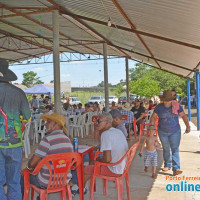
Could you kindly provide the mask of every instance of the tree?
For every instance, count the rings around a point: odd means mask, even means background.
[[[40,79],[39,81],[40,77],[36,77],[37,75],[37,73],[35,73],[32,71],[28,71],[27,73],[23,73],[23,79],[22,84],[26,86],[27,87],[32,87],[34,85],[39,84],[43,84],[44,82],[43,83]]]
[[[159,93],[161,90],[159,86],[159,82],[151,79],[146,79],[146,77],[142,77],[144,78],[139,79],[136,81],[131,81],[130,84],[130,92],[138,95],[147,97],[151,97],[157,94],[159,94]]]
[[[115,90],[114,88],[114,93],[119,99],[120,96],[124,91],[123,85],[122,84],[118,84],[116,88]]]
[[[149,81],[149,87],[151,87],[151,81],[153,85],[154,84],[155,87],[158,87],[155,91],[158,91],[158,89],[160,90],[159,92],[154,94],[154,95],[158,95],[160,91],[167,90],[167,89],[171,90],[174,89],[182,96],[186,95],[186,81],[185,79],[161,70],[153,68],[150,67],[145,64],[141,63],[137,63],[135,68],[131,69],[130,70],[130,77],[132,81],[136,84],[137,81],[141,79],[144,81],[147,80]],[[139,81],[137,84],[138,86],[139,82],[141,84],[140,87],[143,87],[143,82]],[[159,83],[158,85],[152,82],[152,80],[156,81]]]

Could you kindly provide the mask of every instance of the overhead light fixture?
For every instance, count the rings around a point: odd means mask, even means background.
[[[110,16],[107,23],[107,24],[110,28],[112,24]]]

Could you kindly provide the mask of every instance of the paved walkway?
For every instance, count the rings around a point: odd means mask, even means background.
[[[183,174],[179,176],[180,180],[166,180],[166,177],[171,178],[177,178],[172,176],[171,177],[172,171],[165,173],[162,172],[163,163],[162,154],[162,149],[158,150],[158,166],[157,170],[158,174],[158,178],[155,180],[151,178],[151,170],[147,173],[144,172],[144,166],[143,157],[141,158],[139,157],[137,152],[129,171],[130,177],[130,182],[131,200],[200,200],[200,192],[187,192],[183,191],[177,192],[168,192],[165,187],[169,184],[180,184],[183,178],[199,177],[199,180],[193,181],[187,181],[187,183],[194,184],[200,184],[200,160],[199,158],[200,154],[199,145],[200,147],[199,134],[196,130],[196,126],[191,123],[191,133],[187,134],[183,134],[181,142],[180,149],[181,169],[183,170]],[[97,179],[97,190],[94,194],[94,200],[117,200],[117,192],[115,186],[113,182],[108,182],[108,193],[107,197],[103,196],[102,187],[102,181]],[[59,194],[49,195],[49,200],[55,200],[59,199]],[[181,119],[180,121],[182,133],[184,133],[185,129],[184,123]],[[127,199],[125,181],[123,195],[124,199]],[[136,142],[134,139],[129,142],[129,146]],[[88,194],[84,196],[86,200],[89,199],[89,191]],[[76,195],[73,200],[78,200],[80,196]],[[93,140],[88,140],[87,144],[93,143]],[[28,160],[24,160],[24,166],[27,161]]]

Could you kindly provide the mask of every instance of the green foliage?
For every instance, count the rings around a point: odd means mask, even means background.
[[[123,84],[118,84],[116,88],[115,90],[114,88],[114,94],[119,98],[124,91]]]
[[[146,79],[146,77],[141,77],[143,78],[136,80],[138,81],[131,81],[130,84],[130,89],[131,93],[133,93],[141,96],[150,97],[154,96],[155,94],[159,94],[159,93],[161,90],[159,86],[159,82],[151,79]]]
[[[32,87],[34,85],[39,84],[43,84],[44,82],[43,83],[40,79],[39,81],[40,77],[36,77],[37,75],[37,73],[35,73],[32,71],[28,71],[27,73],[23,73],[23,79],[22,84],[26,86],[27,87]]]
[[[146,96],[145,93],[148,94],[153,94],[150,96],[158,95],[160,91],[166,90],[170,90],[175,89],[181,96],[185,96],[187,91],[185,90],[187,89],[186,84],[186,79],[177,76],[160,70],[159,69],[151,68],[148,66],[142,63],[137,63],[135,68],[131,69],[130,70],[130,77],[132,81],[130,83],[131,87],[130,91],[137,94],[141,96]],[[145,90],[153,90],[150,92],[145,92]],[[148,86],[147,81],[149,84],[148,88],[144,85],[147,84]],[[147,89],[150,88],[152,89]],[[139,92],[141,93],[136,93]]]

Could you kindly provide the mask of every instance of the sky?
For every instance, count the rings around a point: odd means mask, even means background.
[[[60,74],[61,82],[66,81],[71,81],[71,87],[86,87],[95,86],[99,84],[100,82],[104,80],[103,59],[99,60],[80,61],[64,62],[60,62]],[[37,73],[37,77],[40,77],[40,80],[48,84],[53,78],[53,63],[47,63],[43,64],[37,64],[15,65],[8,67],[18,76],[18,80],[13,83],[21,83],[23,79],[23,73],[30,71],[33,71]],[[119,83],[121,79],[126,80],[125,62],[125,58],[116,58],[114,59],[108,59],[108,83],[115,84]],[[129,60],[129,69],[134,67],[136,62]]]

